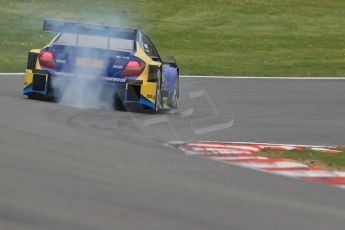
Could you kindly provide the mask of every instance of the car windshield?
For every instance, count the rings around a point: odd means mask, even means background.
[[[122,50],[133,51],[134,49],[134,42],[133,40],[118,38],[93,35],[91,35],[79,34],[79,35],[71,33],[62,33],[55,42],[56,44],[61,45],[70,45],[86,47],[90,47],[106,49],[115,50]]]

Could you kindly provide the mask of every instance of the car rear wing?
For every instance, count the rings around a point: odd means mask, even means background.
[[[95,24],[89,24],[76,22],[57,20],[49,20],[47,19],[43,21],[43,30],[46,31],[61,33],[67,33],[84,34],[111,37],[121,38],[131,40],[135,40],[137,36],[137,29],[124,27],[118,27],[105,25]]]

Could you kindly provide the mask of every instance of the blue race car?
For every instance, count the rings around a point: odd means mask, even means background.
[[[49,44],[40,49],[33,49],[29,52],[27,66],[25,74],[23,94],[33,99],[42,98],[50,98],[61,99],[65,90],[69,88],[76,90],[80,87],[74,80],[92,82],[91,86],[100,84],[105,88],[114,90],[114,95],[103,100],[111,100],[115,107],[128,106],[138,106],[146,110],[155,111],[177,109],[179,94],[179,67],[176,63],[176,59],[172,56],[168,56],[163,60],[149,37],[139,29],[64,21],[44,20],[43,30],[58,33]],[[91,88],[88,92],[83,92],[85,97],[95,89]]]

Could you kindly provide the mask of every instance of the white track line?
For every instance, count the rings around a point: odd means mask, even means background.
[[[22,76],[25,74],[23,73],[0,73],[0,76]]]
[[[257,160],[270,159],[266,157],[260,157],[259,155],[259,157],[252,155],[254,156],[240,157],[234,157],[228,156],[224,157],[218,156],[220,157],[209,157],[209,159],[217,160],[221,161],[225,160],[223,161],[231,160],[229,161],[234,160]]]
[[[268,80],[272,79],[281,80],[345,80],[345,77],[274,77],[256,76],[195,76],[183,75],[179,77],[186,78],[197,78],[216,79],[264,79]]]
[[[317,145],[310,145],[292,144],[283,144],[279,143],[263,142],[240,142],[222,141],[199,141],[194,143],[192,141],[191,143],[185,142],[189,145],[193,145],[195,146],[197,145],[202,146],[202,144],[203,142],[207,142],[209,144],[206,144],[203,146],[208,145],[214,145],[212,146],[219,145],[228,144],[229,146],[237,144],[259,145],[281,146],[295,146],[311,148],[336,148],[335,146],[327,145],[321,145],[323,146]],[[211,144],[213,142],[216,144]]]
[[[311,171],[307,170],[303,171],[302,170],[300,171],[269,171],[272,173],[279,174],[287,176],[296,177],[345,177],[345,172],[331,171]]]
[[[241,163],[233,162],[233,164],[245,167],[251,168],[255,168],[259,169],[264,168],[289,168],[308,167],[304,164],[295,162],[288,162],[280,161],[282,162],[268,163],[254,163],[256,162],[250,163],[252,162]],[[266,170],[271,173],[276,172],[274,171],[270,171]]]
[[[182,75],[179,77],[184,78],[196,78],[215,79],[264,79],[268,80],[272,79],[281,80],[345,80],[345,77],[276,77],[256,76],[202,76],[197,75],[193,76],[189,75]],[[24,73],[0,73],[0,76],[20,76],[24,75]]]

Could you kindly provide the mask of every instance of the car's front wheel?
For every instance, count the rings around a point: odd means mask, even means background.
[[[177,76],[175,83],[174,88],[170,94],[169,97],[169,107],[172,109],[177,109],[178,107],[179,90],[179,79]]]
[[[161,81],[161,74],[159,73],[157,81],[156,97],[155,102],[155,112],[159,112],[161,110],[162,106],[162,98]]]

